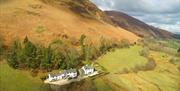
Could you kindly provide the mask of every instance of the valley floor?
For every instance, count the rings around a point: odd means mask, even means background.
[[[40,79],[38,78],[33,78],[28,71],[15,70],[9,67],[7,63],[5,61],[1,61],[3,62],[0,62],[0,91],[45,91],[47,90],[43,89],[43,85]]]
[[[141,66],[145,65],[148,61],[146,58],[139,55],[139,51],[142,50],[142,46],[131,46],[130,48],[118,49],[117,49],[113,52],[109,52],[101,57],[96,61],[98,63],[105,68],[106,68],[109,73],[109,74],[100,77],[96,79],[91,79],[91,82],[78,83],[76,84],[77,83],[70,84],[72,88],[68,88],[70,87],[68,85],[66,89],[59,91],[72,91],[72,89],[76,91],[81,91],[88,88],[95,88],[97,89],[93,91],[179,91],[180,87],[180,72],[177,68],[178,65],[173,64],[168,61],[174,56],[169,55],[165,53],[150,51],[150,57],[152,57],[155,61],[156,65],[154,69],[149,70],[145,71],[139,70],[134,71],[137,66]],[[0,90],[3,91],[45,91],[41,81],[38,77],[32,78],[29,73],[25,71],[15,70],[11,68],[6,64],[8,63],[0,62]],[[85,90],[88,91],[92,91],[92,90]],[[72,85],[75,84],[77,85]],[[55,90],[58,91],[60,90]]]
[[[138,53],[141,49],[142,48],[138,46],[134,46],[129,49],[119,49],[114,52],[105,55],[98,60],[98,63],[105,67],[111,73],[103,77],[105,83],[112,88],[114,88],[111,90],[119,91],[117,90],[126,91],[179,91],[180,87],[180,71],[178,70],[176,65],[170,63],[169,60],[173,57],[169,55],[164,53],[151,51],[149,56],[155,59],[156,66],[153,70],[145,71],[141,71],[135,72],[132,70],[136,67],[135,66],[143,65],[148,61],[144,58],[140,56],[138,56]],[[127,71],[126,73],[122,73],[122,71]],[[101,91],[103,90],[98,90]]]

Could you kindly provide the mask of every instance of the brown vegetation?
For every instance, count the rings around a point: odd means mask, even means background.
[[[3,40],[7,46],[8,45],[18,38],[21,42],[25,36],[27,36],[32,39],[33,43],[41,43],[46,45],[47,46],[52,40],[57,39],[62,39],[62,37],[68,39],[74,38],[78,39],[81,34],[85,34],[89,40],[95,43],[102,37],[104,37],[110,40],[117,40],[126,39],[130,41],[131,42],[133,42],[139,39],[137,36],[123,29],[115,27],[108,23],[110,22],[106,16],[107,15],[104,15],[102,11],[97,8],[94,4],[90,3],[90,1],[86,0],[81,1],[77,0],[9,0],[9,2],[4,3],[2,2],[0,6],[1,11],[0,18],[0,23],[1,33],[3,37]],[[71,8],[75,9],[72,7],[76,7],[84,12],[86,12],[89,16],[94,18],[95,19],[91,19],[83,17],[78,15],[80,13],[74,12]],[[73,3],[73,6],[69,5],[70,2]]]

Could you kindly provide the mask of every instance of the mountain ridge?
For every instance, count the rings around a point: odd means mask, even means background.
[[[118,11],[105,11],[106,14],[111,18],[113,22],[117,24],[119,26],[131,32],[132,32],[137,35],[141,37],[151,37],[151,36],[155,38],[173,38],[173,36],[174,34],[165,30],[157,28],[156,28],[141,21],[137,19],[122,12]]]

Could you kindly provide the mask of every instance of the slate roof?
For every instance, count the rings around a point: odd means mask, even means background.
[[[65,70],[60,73],[56,74],[50,74],[50,76],[55,77],[55,76],[59,76],[63,74],[73,73],[77,73],[77,70],[75,69],[68,69],[70,70]]]
[[[95,69],[91,66],[86,66],[88,65],[84,66],[84,69]]]

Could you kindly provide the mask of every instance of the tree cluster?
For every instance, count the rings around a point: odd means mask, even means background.
[[[125,46],[129,46],[128,41],[126,42],[122,42],[126,44],[122,44],[114,43],[109,42],[104,39],[101,40],[100,46],[96,46],[92,44],[89,44],[85,43],[86,36],[82,34],[79,40],[80,46],[79,44],[80,50],[76,47],[66,43],[60,40],[52,41],[54,42],[50,43],[48,47],[47,47],[36,45],[29,40],[27,36],[21,44],[19,41],[15,41],[12,46],[10,54],[8,56],[8,64],[12,67],[14,68],[39,69],[50,71],[54,69],[67,69],[71,68],[76,67],[80,64],[86,63],[85,64],[91,63],[90,62],[90,60],[92,60],[96,59],[103,54],[104,54],[109,51],[110,51],[114,48],[116,48],[120,46],[121,45]]]

